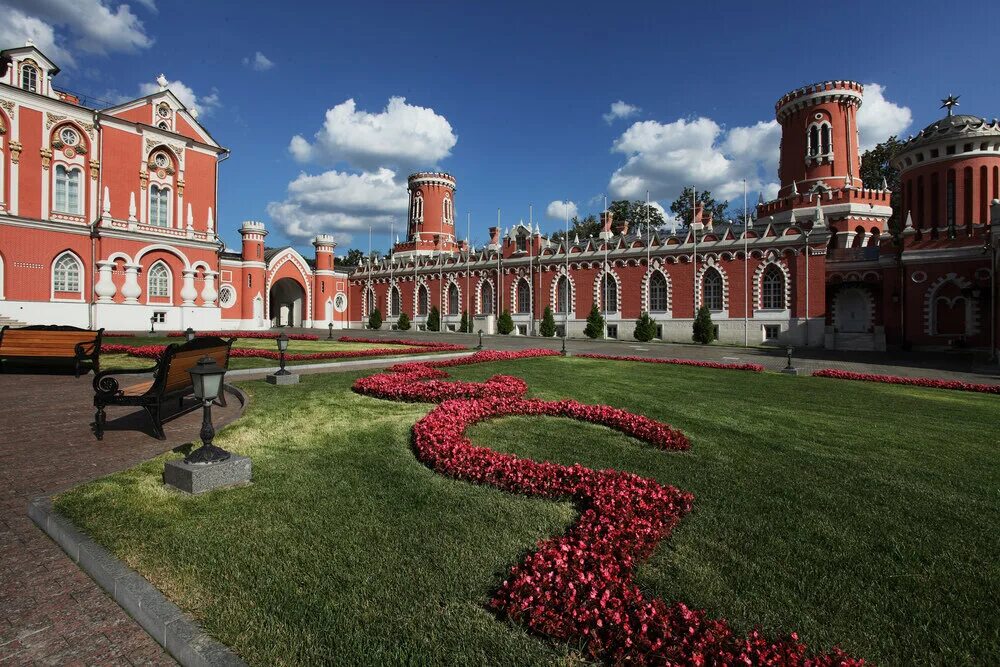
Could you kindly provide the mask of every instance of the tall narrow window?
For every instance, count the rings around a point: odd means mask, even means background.
[[[490,314],[494,312],[493,297],[493,288],[491,283],[487,282],[483,282],[480,291],[480,314]]]
[[[784,300],[784,275],[778,267],[772,264],[766,268],[762,276],[761,293],[761,307],[764,309],[782,309],[785,307]]]
[[[417,193],[413,198],[412,217],[413,221],[422,221],[423,217],[423,200],[421,194]]]
[[[452,224],[453,220],[452,202],[449,197],[445,197],[443,201],[443,219],[444,223],[448,224]]]
[[[711,310],[720,312],[723,308],[723,283],[721,275],[715,268],[709,268],[705,273],[703,277],[703,303]]]
[[[660,272],[656,272],[651,275],[649,285],[649,310],[652,312],[665,312],[667,309],[667,283],[665,277]]]
[[[427,315],[429,307],[429,294],[426,285],[421,285],[418,290],[418,298],[417,311],[418,315]]]
[[[516,237],[516,248],[518,252],[523,252],[527,251],[527,243],[528,237],[525,235],[521,234]]]
[[[809,145],[808,149],[810,157],[818,154],[820,141],[819,138],[819,128],[814,125],[809,129]]]
[[[21,85],[22,89],[32,92],[37,92],[38,78],[38,72],[35,67],[28,65],[22,66],[21,81]]]
[[[527,280],[522,277],[518,282],[516,295],[517,299],[517,313],[529,313],[531,310],[531,291],[530,286]]]
[[[561,313],[567,313],[572,311],[571,295],[570,293],[569,282],[566,276],[560,276],[557,283],[555,312]]]
[[[602,293],[603,309],[607,312],[618,312],[617,283],[614,277],[606,273],[602,279]]]
[[[824,124],[821,129],[821,151],[823,155],[828,155],[831,151],[831,126]]]
[[[955,218],[956,212],[956,174],[954,168],[947,171],[946,190],[946,224],[950,238],[955,237],[955,228],[956,222]]]
[[[453,315],[460,314],[460,299],[458,287],[453,283],[451,283],[448,289],[448,314]]]
[[[389,316],[396,317],[399,315],[401,308],[401,299],[398,287],[393,286],[390,293],[390,309]]]
[[[369,288],[366,292],[366,309],[368,314],[371,314],[376,308],[376,298],[375,293],[373,289]]]
[[[170,277],[169,270],[162,262],[158,262],[150,268],[147,278],[148,282],[147,289],[147,293],[149,297],[166,298],[170,296]]]
[[[161,187],[155,184],[150,186],[150,198],[149,225],[160,227],[170,227],[169,212],[170,189],[165,187]]]
[[[56,165],[55,175],[54,209],[60,212],[79,215],[81,211],[81,169],[68,169],[61,165]]]
[[[53,270],[53,290],[56,292],[81,292],[81,267],[79,262],[75,256],[67,253],[59,257],[55,263]]]

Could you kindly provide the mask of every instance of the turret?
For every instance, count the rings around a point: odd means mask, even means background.
[[[317,271],[334,271],[334,251],[337,244],[332,235],[326,234],[316,235],[312,242],[315,248],[315,267]]]
[[[242,296],[239,301],[243,321],[251,321],[255,319],[254,306],[254,300],[256,296],[266,297],[265,290],[265,277],[264,242],[267,232],[263,222],[257,221],[243,221],[240,231],[242,238],[243,279]]]
[[[263,261],[264,239],[268,233],[263,222],[249,220],[243,222],[240,231],[242,238],[242,259],[245,261]]]
[[[407,236],[401,243],[395,243],[393,254],[405,256],[413,252],[428,254],[439,252],[452,252],[459,249],[455,231],[455,200],[456,182],[454,177],[449,174],[441,172],[417,172],[408,177],[409,204],[407,218]]]

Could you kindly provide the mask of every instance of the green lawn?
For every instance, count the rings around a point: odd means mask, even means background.
[[[408,354],[411,348],[402,345],[342,342],[322,339],[317,341],[295,340],[289,341],[288,353],[312,353],[332,351],[367,350],[377,348],[399,350],[399,354]],[[119,368],[123,369],[144,368],[154,366],[153,360],[122,354],[101,354],[101,369]],[[105,344],[122,344],[134,346],[151,345],[165,345],[184,342],[184,338],[151,337],[110,337],[102,339]],[[230,360],[230,369],[273,367],[279,363],[274,359],[246,357],[235,357]],[[277,345],[274,340],[246,338],[236,340],[233,348],[250,348],[277,351]],[[339,359],[289,360],[286,365],[329,363],[353,360],[349,357]]]
[[[695,509],[637,574],[646,593],[707,609],[744,632],[757,623],[771,632],[796,630],[816,650],[839,643],[851,653],[884,665],[991,663],[1000,650],[998,538],[1000,476],[996,396],[814,378],[575,359],[546,358],[448,369],[456,379],[481,379],[498,372],[522,376],[534,396],[608,403],[666,421],[686,431],[694,447],[686,453],[662,452],[604,428],[555,418],[508,418],[474,427],[476,442],[538,459],[628,470],[694,492]],[[418,464],[409,447],[409,428],[431,406],[389,402],[357,395],[348,390],[356,374],[305,375],[301,385],[277,388],[258,382],[243,384],[253,399],[245,417],[223,431],[217,443],[254,458],[254,485],[192,498],[164,489],[160,479],[164,458],[73,490],[56,499],[58,508],[198,617],[208,631],[255,664],[326,663],[552,664],[579,661],[573,646],[534,637],[489,613],[485,604],[503,576],[539,540],[560,532],[574,519],[573,505],[517,496],[448,479]]]

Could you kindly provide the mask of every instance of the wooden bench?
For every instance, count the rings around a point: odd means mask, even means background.
[[[106,419],[105,408],[109,406],[138,406],[144,408],[151,418],[155,435],[159,439],[165,439],[162,424],[161,410],[166,401],[177,399],[178,407],[182,406],[184,397],[194,393],[189,371],[204,356],[212,357],[218,365],[228,369],[231,346],[236,338],[225,340],[219,337],[205,336],[183,344],[172,344],[167,347],[155,366],[142,369],[111,369],[98,373],[93,380],[95,392],[94,403],[96,410],[94,428],[98,440],[103,439],[104,427]],[[153,373],[153,378],[121,389],[115,376]],[[220,404],[225,406],[224,394],[220,392]]]
[[[31,366],[50,367],[56,365],[73,364],[75,374],[78,378],[83,371],[93,369],[95,373],[99,372],[99,358],[103,329],[91,330],[69,326],[47,325],[39,325],[16,328],[5,326],[0,329],[0,369],[8,362],[30,362]]]

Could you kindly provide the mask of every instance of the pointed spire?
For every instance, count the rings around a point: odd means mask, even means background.
[[[110,200],[109,187],[105,186],[103,195],[102,210],[102,218],[110,218],[110,211],[111,205]]]
[[[166,90],[168,86],[168,81],[162,72],[156,79],[156,83],[158,84],[160,91]]]
[[[575,241],[573,241],[575,245],[579,244],[579,238],[578,233],[575,233],[574,240]]]
[[[212,207],[209,207],[208,209],[207,228],[209,234],[214,234],[214,221]]]
[[[193,230],[193,219],[194,221],[192,207],[191,203],[188,203],[187,212],[187,230]]]
[[[814,220],[813,227],[814,229],[823,228],[826,226],[825,219],[825,215],[819,199],[817,197],[816,203],[816,207]]]
[[[137,222],[136,213],[136,204],[135,193],[134,191],[130,193],[129,211],[128,222],[133,224]]]
[[[913,227],[912,212],[908,210],[905,224],[905,228],[912,229]]]
[[[793,225],[797,223],[797,218],[796,214],[795,209],[792,209],[791,212],[789,220],[789,224]]]
[[[758,205],[762,205],[766,202],[764,202],[763,193],[759,191],[758,196]]]
[[[792,191],[791,191],[793,195],[798,195],[799,193],[797,188],[797,184],[795,180],[793,180],[792,187]]]
[[[882,180],[881,189],[884,191],[888,190],[888,188],[887,179],[883,176]]]

